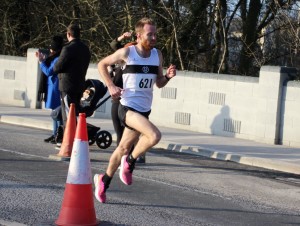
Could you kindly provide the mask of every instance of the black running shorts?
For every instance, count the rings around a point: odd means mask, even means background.
[[[129,129],[134,130],[136,130],[130,127],[126,124],[126,114],[128,110],[130,110],[138,113],[142,115],[146,118],[149,119],[149,116],[151,112],[151,110],[147,112],[140,112],[130,107],[125,106],[124,107],[121,103],[118,108],[118,116],[122,126],[123,126]]]

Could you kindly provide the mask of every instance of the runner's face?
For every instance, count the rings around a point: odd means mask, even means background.
[[[141,37],[140,41],[142,46],[147,50],[150,50],[155,47],[156,41],[156,27],[152,25],[146,24],[145,23],[143,30],[142,34],[141,32]]]

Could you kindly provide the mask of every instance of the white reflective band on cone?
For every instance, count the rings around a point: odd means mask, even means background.
[[[90,162],[88,145],[89,145],[87,141],[83,141],[75,138],[74,140],[72,152],[69,169],[68,173],[67,180],[66,182],[70,184],[91,184],[92,182],[91,169]]]

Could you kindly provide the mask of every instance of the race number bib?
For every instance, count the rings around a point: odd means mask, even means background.
[[[133,89],[141,91],[152,90],[153,88],[153,86],[156,80],[156,75],[150,74],[144,75],[146,74],[137,74],[133,75],[128,75],[126,79],[128,80],[123,84],[126,84],[125,89]]]

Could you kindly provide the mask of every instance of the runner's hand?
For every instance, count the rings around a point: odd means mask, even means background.
[[[176,66],[172,64],[171,64],[167,70],[166,76],[170,79],[176,76]]]

